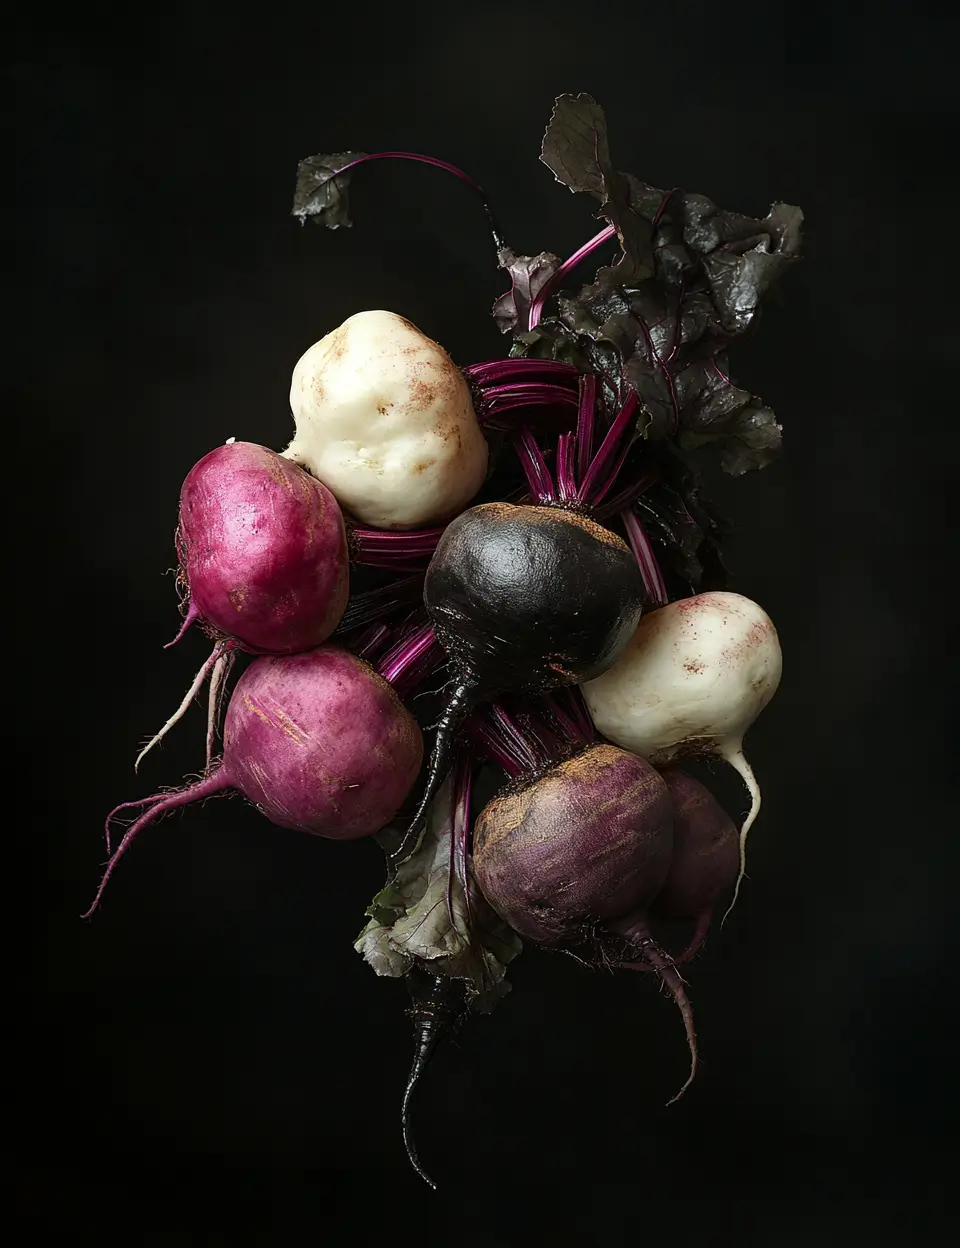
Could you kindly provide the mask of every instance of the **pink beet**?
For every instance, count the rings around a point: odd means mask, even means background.
[[[367,663],[339,647],[327,645],[299,655],[257,658],[244,672],[233,691],[225,717],[223,760],[200,780],[176,792],[118,806],[107,820],[109,845],[109,820],[124,807],[147,805],[146,811],[129,827],[109,862],[93,903],[84,918],[94,911],[118,862],[140,832],[167,812],[228,790],[238,790],[275,825],[332,839],[349,840],[375,834],[392,819],[416,781],[423,757],[420,729],[393,689]]]
[[[235,441],[211,451],[189,472],[181,488],[178,545],[182,574],[190,593],[187,621],[200,618],[217,634],[234,639],[243,649],[256,653],[286,654],[312,649],[328,639],[338,624],[346,605],[349,589],[349,557],[343,516],[331,491],[302,468],[263,446]]]

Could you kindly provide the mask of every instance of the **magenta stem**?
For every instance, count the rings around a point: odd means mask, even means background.
[[[524,426],[519,432],[513,441],[535,502],[541,503],[555,501],[556,495],[550,472],[540,447],[531,431]]]
[[[613,482],[632,439],[631,423],[639,406],[639,397],[635,392],[631,392],[611,425],[580,486],[580,500],[588,504],[599,501],[609,489]],[[627,434],[631,435],[626,441],[626,450],[620,445]]]
[[[576,726],[578,739],[588,743],[596,740],[596,732],[579,689],[568,687],[563,687],[553,691],[550,697],[551,703],[565,713]]]
[[[576,428],[577,450],[577,476],[579,481],[583,481],[593,457],[596,414],[596,400],[597,380],[594,375],[588,374],[581,377],[580,382],[577,423]]]
[[[532,384],[525,382],[490,387],[483,392],[483,408],[485,412],[497,413],[513,407],[551,405],[576,406],[578,401],[576,393],[569,387],[548,383]]]
[[[424,577],[422,568],[417,575],[406,576],[378,588],[351,595],[347,608],[334,636],[339,637],[389,617],[400,609],[409,608],[410,602],[421,597]]]
[[[354,548],[359,556],[358,563],[380,558],[397,559],[407,559],[419,556],[431,556],[443,532],[443,527],[395,532],[351,526],[351,532]]]
[[[490,704],[488,714],[492,724],[514,756],[523,762],[525,770],[535,770],[541,761],[535,748],[528,737],[501,703],[494,702]]]
[[[621,514],[629,544],[638,564],[648,598],[654,606],[659,607],[667,605],[669,598],[656,556],[646,532],[632,509],[626,509]]]
[[[575,439],[573,433],[563,433],[558,440],[556,458],[556,469],[557,491],[558,496],[561,501],[576,501],[578,497],[578,492],[575,469]]]
[[[443,660],[444,654],[431,626],[427,624],[418,627],[397,642],[377,663],[378,674],[396,689],[402,698],[432,670]]]
[[[658,480],[659,474],[654,468],[647,468],[611,495],[605,497],[603,502],[596,510],[597,520],[604,520],[630,506]]]
[[[437,158],[416,153],[396,151],[367,154],[358,157],[330,175],[329,181],[360,165],[378,160],[389,159],[409,160],[439,168],[453,175],[476,192],[481,200],[498,254],[503,249],[504,243],[485,193],[479,184],[469,175],[455,165]]]
[[[507,776],[512,779],[524,773],[527,769],[526,764],[517,759],[490,722],[485,712],[475,712],[467,720],[465,726],[469,734],[476,742],[484,755],[502,769]]]
[[[510,381],[534,381],[542,378],[576,384],[578,373],[575,366],[561,361],[536,359],[523,357],[508,358],[481,362],[468,366],[462,370],[465,376],[482,388]]]
[[[582,246],[561,265],[551,279],[545,285],[531,305],[528,321],[528,329],[532,330],[536,328],[541,318],[545,302],[559,287],[565,276],[593,251],[615,236],[617,231],[614,225],[608,225]]]
[[[360,658],[367,662],[373,663],[390,636],[390,630],[383,624],[373,624],[362,632],[352,646],[354,653]]]

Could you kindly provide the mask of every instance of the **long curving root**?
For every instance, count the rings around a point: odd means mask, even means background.
[[[672,960],[663,952],[651,938],[645,937],[635,942],[642,959],[641,963],[624,962],[620,964],[624,969],[636,970],[643,969],[643,963],[654,969],[665,987],[669,990],[682,1014],[690,1056],[690,1067],[687,1079],[679,1090],[666,1104],[671,1105],[682,1097],[693,1081],[698,1067],[698,1053],[692,1006],[686,993],[684,983]]]
[[[740,858],[740,868],[732,899],[720,922],[722,927],[735,906],[741,885],[746,873],[746,844],[748,834],[759,813],[761,805],[761,792],[753,771],[742,750],[742,746],[738,745],[721,754],[724,760],[738,772],[751,797],[751,806],[741,827],[739,836]]]
[[[180,721],[199,692],[211,671],[215,670],[218,662],[223,655],[233,649],[235,643],[227,640],[218,641],[212,653],[201,667],[177,710],[139,753],[134,764],[134,770],[137,771],[141,762],[147,753],[166,736],[169,731]]]
[[[116,807],[107,820],[107,837],[109,842],[109,823],[117,811],[134,806],[149,806],[127,830],[107,864],[92,904],[80,917],[84,919],[89,918],[98,907],[105,888],[117,865],[136,836],[146,827],[168,812],[191,803],[224,792],[232,787],[229,777],[222,767],[196,782],[172,793],[154,795],[137,802],[127,802]]]

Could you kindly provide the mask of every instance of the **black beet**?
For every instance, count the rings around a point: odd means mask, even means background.
[[[595,677],[613,665],[637,627],[644,601],[643,579],[630,549],[618,536],[581,513],[559,507],[486,503],[467,510],[448,525],[426,571],[423,600],[437,637],[448,656],[455,682],[438,725],[422,796],[396,857],[405,857],[419,836],[429,804],[449,771],[456,733],[473,706],[507,692],[540,693]]]

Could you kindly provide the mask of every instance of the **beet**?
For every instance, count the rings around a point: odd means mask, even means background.
[[[401,855],[420,831],[429,804],[448,771],[456,733],[474,705],[508,691],[540,693],[597,676],[614,663],[636,629],[645,598],[642,577],[628,546],[615,534],[574,509],[489,502],[467,510],[447,527],[428,566],[424,584],[424,602],[437,638],[448,657],[454,684],[439,722],[421,801],[408,826]]]
[[[566,951],[589,963],[633,969],[635,960],[654,968],[682,1011],[691,1057],[690,1074],[679,1095],[689,1086],[695,1072],[697,1057],[692,1011],[679,973],[651,936],[647,926],[647,913],[668,877],[673,849],[673,809],[669,791],[661,775],[644,759],[608,744],[595,744],[539,773],[513,780],[481,813],[475,826],[473,860],[477,882],[488,903],[519,935],[539,945]]]
[[[415,782],[422,760],[421,730],[390,685],[365,662],[341,648],[328,645],[299,655],[257,658],[242,675],[231,696],[225,719],[223,760],[198,781],[176,792],[123,804],[148,806],[145,812],[130,826],[110,860],[88,915],[94,910],[120,858],[141,830],[171,810],[232,789],[240,792],[275,825],[337,840],[357,839],[378,832],[393,818]]]
[[[338,624],[346,606],[349,589],[349,561],[346,532],[340,508],[331,492],[302,468],[263,446],[233,441],[210,452],[188,474],[182,486],[177,543],[182,575],[190,594],[186,624],[199,617],[216,635],[234,639],[243,649],[255,653],[286,654],[310,650],[327,640]]]

